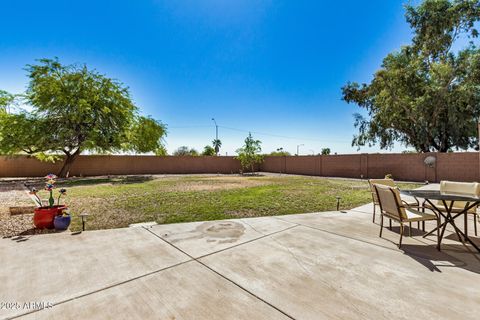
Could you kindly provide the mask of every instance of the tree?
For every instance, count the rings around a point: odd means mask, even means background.
[[[216,155],[216,151],[215,150],[212,146],[208,145],[207,144],[204,148],[204,149],[202,153],[203,156],[214,156]]]
[[[368,112],[368,118],[359,114],[355,114],[355,126],[359,131],[351,143],[359,147],[379,143],[381,148],[386,149],[393,147],[395,140],[420,152],[438,151],[445,152],[453,148],[465,150],[477,146],[477,123],[480,118],[480,51],[473,42],[479,34],[473,25],[480,20],[480,6],[478,0],[425,0],[418,7],[406,6],[406,18],[414,32],[412,43],[399,51],[391,53],[384,59],[380,70],[376,72],[370,84],[349,83],[342,88],[344,100],[349,103],[355,103]],[[464,35],[470,38],[469,44],[459,51],[453,52],[458,39]]]
[[[214,146],[215,154],[218,155],[220,148],[222,145],[222,143],[220,139],[214,139],[212,142],[213,148]]]
[[[287,151],[283,151],[285,150],[281,147],[282,148],[277,148],[276,151],[271,152],[269,155],[272,156],[291,156],[291,154]]]
[[[36,154],[43,153],[46,149],[42,144],[45,140],[45,144],[49,141],[43,136],[49,133],[50,127],[47,121],[42,118],[37,118],[34,114],[23,111],[19,113],[10,114],[5,112],[0,112],[0,154],[13,154],[17,153]]]
[[[41,59],[37,65],[28,65],[26,69],[29,74],[29,85],[24,96],[25,102],[34,109],[30,112],[24,111],[2,117],[0,125],[0,136],[2,140],[2,151],[6,153],[16,153],[23,152],[36,155],[40,158],[46,153],[63,153],[65,157],[64,164],[58,175],[62,177],[67,176],[71,166],[80,154],[86,150],[103,153],[123,151],[146,152],[154,152],[162,146],[161,138],[165,135],[166,129],[162,123],[148,117],[139,116],[137,107],[132,102],[128,89],[122,84],[84,66],[70,65],[63,65],[56,59]]]
[[[158,156],[167,156],[168,154],[167,149],[162,145],[157,149],[155,151],[155,155]]]
[[[253,174],[255,171],[255,164],[262,163],[263,161],[263,155],[260,154],[261,150],[261,140],[254,140],[250,132],[245,141],[245,143],[242,148],[236,150],[238,156],[235,158],[239,160],[243,169],[250,169]]]
[[[198,151],[193,148],[189,148],[188,146],[181,146],[173,152],[173,155],[176,156],[197,156],[199,155]]]
[[[166,133],[166,127],[150,117],[138,117],[131,127],[131,128],[127,133],[127,139],[123,146],[124,149],[140,153],[154,152],[157,156],[167,152],[161,142]]]
[[[330,155],[331,153],[331,152],[330,148],[322,148],[321,151],[321,155]]]

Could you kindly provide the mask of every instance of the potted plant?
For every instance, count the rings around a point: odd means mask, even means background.
[[[48,229],[54,229],[54,220],[57,215],[62,215],[64,210],[67,208],[65,205],[60,205],[60,199],[62,195],[66,193],[65,189],[60,189],[60,194],[58,198],[57,204],[55,206],[55,200],[53,194],[53,190],[55,187],[55,183],[56,175],[50,174],[45,177],[46,181],[45,188],[49,193],[48,205],[44,206],[42,201],[38,195],[38,191],[34,188],[29,192],[34,195],[37,203],[39,205],[34,211],[33,221],[36,228],[41,229],[47,228]]]
[[[56,230],[67,230],[69,226],[71,221],[71,217],[69,211],[67,210],[65,205],[65,209],[61,210],[54,218],[54,226]],[[59,190],[59,195],[57,201],[57,206],[60,206],[60,198],[65,195],[67,190],[63,188]]]

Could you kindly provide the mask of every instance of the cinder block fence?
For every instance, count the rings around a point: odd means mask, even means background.
[[[390,173],[396,180],[437,182],[441,180],[470,181],[480,181],[480,160],[478,151],[458,153],[398,154],[361,154],[314,156],[282,156],[278,157],[268,156],[258,169],[265,172],[282,173],[334,177],[359,178],[380,178]],[[232,157],[221,157],[129,156],[103,155],[101,156],[80,156],[71,168],[70,176],[126,175],[143,174],[232,173],[238,173],[241,169],[239,161]],[[41,162],[34,158],[23,156],[0,156],[0,177],[33,177],[42,176],[51,172],[58,172],[62,165],[61,161],[55,163]],[[429,156],[433,156],[436,160],[433,166],[425,166],[424,159]]]

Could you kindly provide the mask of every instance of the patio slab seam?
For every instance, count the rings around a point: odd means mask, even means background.
[[[245,244],[253,242],[267,237],[276,234],[280,233],[298,226],[298,223],[296,225],[268,234],[262,236],[239,244],[234,246],[213,252],[196,258],[187,253],[172,243],[146,228],[144,229],[146,230],[156,237],[160,239],[191,258],[191,259],[199,264],[234,285],[247,293],[256,299],[260,301],[274,309],[290,319],[295,320],[295,318],[276,306],[255,294],[241,285],[217,271],[212,268],[203,262],[199,260],[199,259],[216,254],[217,253],[225,251],[229,249],[235,248]]]
[[[352,240],[371,245],[391,251],[398,252],[404,254],[406,254],[404,252],[400,251],[397,249],[391,248],[378,244],[372,242],[341,234],[309,225],[296,222],[298,226],[306,227],[309,228],[330,234],[336,236],[341,237]],[[413,256],[420,259],[430,261],[430,259],[411,253],[409,255]],[[471,251],[469,247],[464,245],[466,249],[467,249],[469,253],[476,257],[478,254],[474,252]],[[290,222],[292,221],[284,220],[277,216],[273,217],[275,218],[286,222]],[[442,244],[442,247],[445,247],[450,248],[449,244]],[[390,241],[391,240],[385,239],[386,241]],[[426,244],[424,243],[423,243],[419,241],[419,243]],[[418,241],[418,239],[414,240]]]
[[[52,307],[60,305],[69,302],[97,293],[119,286],[123,285],[154,274],[159,273],[166,270],[171,269],[184,264],[188,263],[192,261],[192,259],[188,259],[190,260],[183,261],[170,266],[166,267],[146,273],[126,280],[109,285],[105,287],[101,288],[76,296],[67,299],[61,300],[52,304]],[[44,309],[37,309],[15,315],[5,319],[15,319],[20,318],[27,315],[43,311]]]

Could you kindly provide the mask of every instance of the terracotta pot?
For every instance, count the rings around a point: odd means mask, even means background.
[[[60,206],[46,207],[39,207],[34,210],[33,222],[36,228],[41,229],[47,228],[48,229],[54,229],[54,219],[56,215],[61,214],[64,209],[67,207],[61,204]]]

